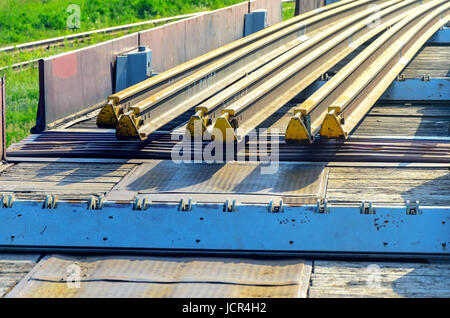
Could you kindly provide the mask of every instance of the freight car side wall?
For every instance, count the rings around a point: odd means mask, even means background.
[[[33,129],[34,133],[50,128],[68,118],[73,118],[93,110],[99,106],[114,90],[114,63],[117,56],[131,50],[135,49],[140,45],[145,45],[153,49],[153,67],[156,71],[161,72],[243,37],[244,23],[244,16],[248,11],[248,1],[239,4],[210,12],[202,15],[168,24],[163,26],[133,34],[82,49],[44,59],[39,62],[40,82],[40,99],[38,109],[36,125]],[[281,22],[282,12],[281,0],[252,0],[250,4],[250,10],[268,9],[268,26]]]

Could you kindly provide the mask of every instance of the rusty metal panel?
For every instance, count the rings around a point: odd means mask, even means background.
[[[5,116],[6,108],[6,100],[5,81],[5,77],[1,77],[3,78],[0,78],[0,128],[0,142],[1,160],[5,160],[6,158],[6,120]]]
[[[304,13],[315,9],[320,7],[324,6],[324,0],[309,0],[307,1],[300,1],[300,9],[299,14]]]
[[[112,54],[113,58],[117,57],[117,55],[120,55],[126,52],[128,52],[134,50],[138,47],[139,41],[139,33],[137,32],[132,34],[131,34],[115,39],[112,40]]]
[[[140,32],[140,45],[144,45],[150,48],[153,52],[152,56],[153,60],[152,61],[153,67],[156,72],[162,72],[186,61],[185,48],[185,28],[184,21],[180,21],[146,31]]]
[[[114,72],[114,62],[117,55],[135,49],[138,45],[138,34],[136,33],[121,38],[105,42],[92,46],[40,60],[39,66],[40,70],[40,99],[37,120],[37,126],[35,132],[52,127],[57,123],[71,116],[84,111],[102,102],[113,92]]]
[[[207,53],[206,48],[206,42],[210,40],[200,32],[197,30],[205,30],[207,27],[206,23],[207,19],[206,19],[205,15],[201,15],[190,19],[185,20],[186,35],[189,39],[189,43],[195,43],[195,45],[186,45],[185,49],[186,55],[186,59],[190,60]]]
[[[248,3],[245,2],[181,21],[176,22],[152,29],[140,32],[140,45],[148,46],[153,52],[153,64],[155,71],[162,72],[203,54],[239,39],[243,36],[244,20],[244,14],[248,12]],[[257,0],[250,3],[252,8],[257,9],[266,8],[269,13],[268,24],[272,25],[281,21],[281,0]]]
[[[311,273],[311,262],[298,259],[258,259],[203,257],[151,257],[129,256],[106,256],[78,257],[55,255],[49,255],[42,259],[38,265],[6,296],[10,298],[17,297],[173,297],[178,298],[207,297],[306,297],[307,290]],[[74,279],[72,269],[80,269],[80,280],[79,289],[67,284],[68,279]]]
[[[267,9],[267,20],[268,26],[269,26],[273,25],[282,21],[282,5],[281,1],[277,0],[258,0],[251,3],[251,10],[263,9]],[[309,3],[314,1],[312,0],[307,0],[308,4]],[[314,0],[315,1],[323,1],[321,0]],[[302,1],[300,2],[304,2],[306,1]]]

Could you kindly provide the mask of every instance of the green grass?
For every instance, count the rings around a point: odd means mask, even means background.
[[[294,17],[295,9],[295,2],[286,2],[288,3],[283,3],[283,8],[282,12],[283,16],[283,21],[288,19]]]
[[[39,72],[37,68],[32,68],[17,72],[13,72],[9,71],[5,74],[6,78],[6,135],[7,147],[12,143],[20,141],[30,133],[30,129],[35,125],[37,107],[39,98],[39,84],[38,80],[39,76]]]
[[[4,46],[82,32],[108,27],[143,21],[151,19],[214,9],[242,2],[244,0],[0,0],[0,46]],[[67,29],[67,20],[74,11],[66,11],[71,4],[79,5],[80,9],[80,29]]]

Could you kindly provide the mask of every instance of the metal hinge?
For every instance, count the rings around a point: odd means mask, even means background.
[[[45,200],[43,204],[43,209],[54,209],[56,207],[56,203],[58,199],[57,195],[47,195]]]
[[[329,77],[328,73],[322,73],[321,76],[320,80],[323,81],[328,81],[329,79]]]
[[[88,203],[88,210],[98,210],[102,209],[104,198],[103,196],[91,196]]]
[[[360,213],[363,214],[376,214],[375,212],[375,208],[373,208],[372,203],[371,201],[368,202],[362,201],[360,209]]]
[[[148,206],[151,202],[151,201],[149,198],[145,197],[137,197],[133,206],[133,210],[146,210]]]
[[[419,201],[413,202],[412,203],[408,200],[406,204],[406,214],[409,215],[416,215],[421,214],[421,211],[419,205]]]
[[[12,208],[13,203],[15,198],[13,194],[8,195],[4,194],[5,195],[2,195],[1,203],[2,201],[1,207],[4,208]]]
[[[271,213],[282,213],[284,208],[283,204],[283,200],[281,198],[278,205],[274,204],[273,200],[270,200],[268,208],[268,211]]]
[[[326,214],[330,213],[329,207],[327,207],[327,200],[325,199],[318,199],[317,201],[316,210],[315,208],[315,213]]]
[[[236,200],[232,200],[227,199],[224,204],[223,208],[223,212],[236,212]]]
[[[190,197],[189,200],[187,202],[183,199],[181,199],[179,204],[178,209],[180,211],[191,211],[192,209],[192,200]]]

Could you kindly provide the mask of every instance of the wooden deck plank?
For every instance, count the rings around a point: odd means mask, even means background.
[[[356,262],[334,261],[314,261],[313,266],[313,272],[311,276],[311,284],[308,293],[309,297],[315,298],[322,297],[344,297],[348,298],[355,297],[450,297],[450,263],[445,263],[439,264],[417,263],[379,262]]]
[[[0,254],[0,297],[4,297],[29,271],[33,268],[40,257],[40,254]]]
[[[58,195],[60,199],[70,199],[83,200],[87,199],[92,195],[99,195],[104,194],[111,189],[137,165],[135,164],[109,164],[87,163],[19,163],[0,173],[0,193],[10,193],[14,192],[15,196],[20,199],[42,199],[49,194],[54,194]]]
[[[407,200],[414,201],[419,200],[422,205],[433,205],[446,206],[450,205],[450,198],[447,193],[450,193],[449,169],[429,168],[382,168],[384,167],[373,168],[330,167],[328,180],[326,197],[330,203],[352,203],[361,202],[362,200],[380,204],[404,204]]]

